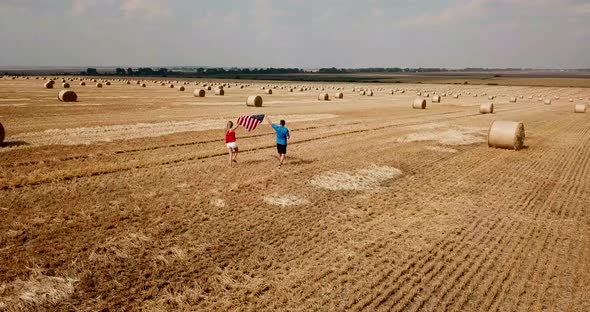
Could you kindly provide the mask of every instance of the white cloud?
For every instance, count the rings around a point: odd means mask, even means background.
[[[126,17],[139,17],[148,19],[163,18],[170,17],[172,13],[171,9],[165,5],[166,2],[158,0],[124,0],[121,7]]]

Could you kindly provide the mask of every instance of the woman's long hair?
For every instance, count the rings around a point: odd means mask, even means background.
[[[228,121],[226,125],[225,132],[226,136],[227,134],[233,126],[233,122],[232,121]]]

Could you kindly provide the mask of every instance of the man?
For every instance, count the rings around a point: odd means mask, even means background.
[[[276,132],[276,137],[277,151],[279,155],[279,167],[282,165],[286,154],[287,146],[287,140],[290,139],[289,130],[285,126],[285,120],[280,120],[280,126],[273,124],[269,117],[267,115],[266,120]]]

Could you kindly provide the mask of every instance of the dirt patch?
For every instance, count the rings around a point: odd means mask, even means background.
[[[295,195],[291,195],[287,194],[288,195],[272,195],[263,197],[264,202],[270,205],[285,207],[292,206],[297,206],[307,204],[309,203],[309,201],[303,198],[301,198]]]
[[[446,147],[438,146],[426,146],[425,149],[436,152],[450,153],[454,153],[459,152],[455,149]]]
[[[484,142],[486,138],[487,129],[475,127],[451,127],[453,128],[441,129],[442,128],[425,131],[413,132],[398,139],[397,142],[403,143],[425,141],[433,141],[443,145],[467,145]]]
[[[321,174],[313,178],[310,182],[310,184],[316,187],[331,190],[339,191],[344,190],[365,191],[377,189],[381,183],[398,177],[402,175],[402,171],[396,168],[385,166],[376,166],[374,165],[368,168],[357,170],[353,172],[342,172],[332,171]]]

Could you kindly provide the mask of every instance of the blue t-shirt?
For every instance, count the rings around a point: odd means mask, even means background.
[[[287,145],[287,138],[289,135],[289,131],[286,127],[282,126],[279,126],[275,124],[272,124],[272,128],[275,130],[276,134],[276,143],[279,144],[283,145]]]

